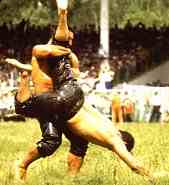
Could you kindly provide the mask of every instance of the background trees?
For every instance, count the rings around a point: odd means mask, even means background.
[[[140,22],[144,23],[146,26],[150,26],[154,25],[158,26],[169,25],[169,0],[109,0],[110,26],[114,26],[116,24],[123,27],[127,22],[129,20],[131,20],[132,24],[136,24]],[[57,9],[56,5],[55,0],[31,0],[27,1],[23,0],[0,0],[0,26],[5,22],[9,26],[11,22],[14,24],[20,23],[23,19],[30,22],[30,24],[40,26],[45,26],[49,24],[56,24],[57,16]],[[100,0],[91,0],[93,1],[85,0],[70,0],[70,9],[69,13],[71,14],[69,21],[72,26],[77,25],[80,27],[86,24],[94,24],[98,29],[99,23],[99,18]]]

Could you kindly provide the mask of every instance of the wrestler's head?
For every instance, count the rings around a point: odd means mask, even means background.
[[[133,148],[135,143],[135,139],[134,138],[129,132],[120,130],[121,135],[122,139],[124,142],[128,151],[130,152]]]

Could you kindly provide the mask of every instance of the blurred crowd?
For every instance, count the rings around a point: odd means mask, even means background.
[[[127,82],[136,76],[140,75],[145,71],[149,70],[153,67],[158,65],[162,62],[166,61],[169,57],[168,49],[169,49],[169,27],[160,27],[162,28],[152,27],[147,28],[142,24],[140,23],[134,26],[129,22],[128,23],[125,28],[119,28],[118,25],[110,29],[110,53],[109,62],[111,70],[115,73],[113,83],[116,84],[125,81]],[[93,26],[89,26],[84,29],[88,31],[79,33],[77,38],[76,47],[81,60],[81,71],[85,71],[89,70],[89,75],[94,77],[94,78],[98,76],[100,69],[100,64],[102,60],[102,56],[98,54],[99,46],[99,33],[96,32]],[[90,32],[94,34],[90,35]]]
[[[115,73],[114,78],[114,83],[118,83],[122,81],[127,81],[139,74],[164,61],[169,57],[168,51],[169,47],[169,27],[146,27],[140,23],[133,26],[129,20],[124,28],[121,28],[116,25],[110,29],[110,54],[109,61],[111,69]],[[24,63],[30,62],[32,47],[37,44],[43,43],[47,43],[55,27],[56,26],[50,25],[42,28],[36,26],[30,25],[28,21],[23,20],[20,24],[16,25],[10,24],[5,24],[0,27],[0,58],[2,61],[4,57],[12,57],[16,58]],[[99,73],[100,68],[100,64],[103,59],[103,57],[99,51],[100,47],[99,43],[100,31],[93,25],[86,25],[80,29],[73,27],[72,29],[75,35],[75,38],[73,44],[73,49],[78,56],[80,60],[80,65],[81,71],[89,71],[89,76],[97,77]]]
[[[100,31],[93,25],[84,25],[84,27],[80,29],[73,27],[72,29],[75,35],[75,37],[72,48],[79,58],[80,62],[81,78],[81,82],[88,94],[94,89],[100,90],[107,89],[111,89],[119,83],[127,82],[139,75],[168,60],[169,58],[169,27],[164,26],[159,28],[155,26],[151,27],[145,27],[141,22],[136,25],[132,25],[129,20],[125,27],[121,28],[116,25],[110,29],[110,55],[107,60],[100,52],[100,47],[99,43]],[[28,21],[24,21],[17,25],[9,24],[3,24],[0,28],[0,86],[1,94],[8,94],[8,89],[15,89],[17,86],[19,81],[18,76],[19,71],[16,69],[4,63],[4,58],[9,57],[15,58],[24,63],[30,63],[32,47],[37,44],[47,43],[55,27],[52,24],[42,28],[34,25],[30,25]],[[147,83],[147,85],[154,86],[162,86],[162,82],[157,81],[152,84]],[[168,87],[168,84],[164,85]]]
[[[169,87],[155,87],[145,86],[129,85],[123,84],[123,86],[119,88],[114,88],[110,91],[92,91],[92,93],[87,95],[87,101],[92,104],[92,106],[96,108],[107,117],[112,120],[112,122],[120,125],[125,122],[129,123],[133,122],[142,123],[158,123],[163,124],[169,122],[169,104],[168,106],[169,98]]]

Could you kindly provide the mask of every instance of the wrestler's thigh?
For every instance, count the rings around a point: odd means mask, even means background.
[[[91,142],[106,147],[110,149],[115,145],[113,144],[118,142],[117,141],[121,142],[119,131],[117,130],[110,120],[105,117],[95,109],[93,108],[89,105],[84,105],[80,111],[71,119],[68,122],[69,128],[74,132],[77,134],[78,134],[86,139]]]

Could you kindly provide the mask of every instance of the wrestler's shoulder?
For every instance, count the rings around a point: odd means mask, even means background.
[[[44,54],[46,54],[46,56],[57,56],[67,55],[71,53],[71,49],[58,45],[46,44],[42,45],[38,45],[34,46],[32,51],[34,56],[35,56],[43,52],[44,58],[45,56]]]

